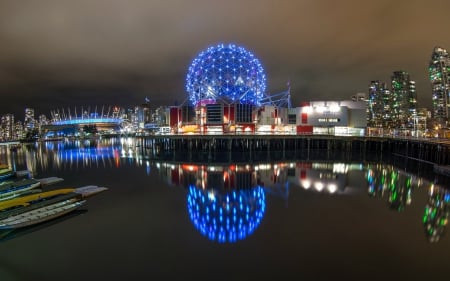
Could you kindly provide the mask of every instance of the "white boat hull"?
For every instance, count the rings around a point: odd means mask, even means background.
[[[46,206],[26,212],[11,216],[7,218],[0,220],[0,229],[15,229],[24,227],[36,224],[50,220],[56,218],[73,211],[78,208],[86,202],[86,200],[69,199],[61,202],[59,202]]]

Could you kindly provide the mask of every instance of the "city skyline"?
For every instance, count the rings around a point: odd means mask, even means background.
[[[185,86],[188,68],[194,58],[207,47],[221,43],[234,43],[248,48],[259,58],[267,74],[267,94],[285,91],[290,82],[293,106],[302,101],[323,100],[344,100],[361,91],[367,94],[371,80],[379,80],[388,83],[394,71],[406,71],[416,83],[418,104],[431,110],[431,85],[427,68],[435,45],[450,50],[450,38],[446,33],[446,26],[450,26],[450,19],[445,15],[450,5],[444,1],[378,1],[367,3],[356,1],[170,1],[115,1],[107,3],[92,0],[72,2],[52,1],[29,2],[6,1],[1,4],[0,35],[2,42],[0,57],[0,114],[12,113],[22,120],[27,106],[34,108],[37,114],[48,114],[51,110],[76,106],[109,104],[130,107],[142,103],[147,96],[154,106],[180,104],[188,98]]]

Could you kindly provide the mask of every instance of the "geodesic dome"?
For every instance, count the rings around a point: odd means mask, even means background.
[[[263,67],[260,62],[252,53],[241,47],[231,44],[225,45],[221,44],[208,48],[196,57],[189,68],[186,80],[186,87],[191,103],[195,106],[206,101],[211,102],[237,103],[259,105],[261,100],[265,96],[266,84],[266,78]]]

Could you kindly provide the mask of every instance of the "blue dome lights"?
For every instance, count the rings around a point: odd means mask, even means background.
[[[232,44],[225,45],[221,44],[209,48],[199,54],[193,61],[189,68],[186,80],[186,87],[191,103],[195,106],[202,104],[220,102],[259,105],[261,100],[264,96],[266,88],[266,77],[262,66],[258,59],[251,53],[243,48]]]
[[[223,194],[214,193],[214,190],[201,190],[192,185],[190,185],[187,201],[189,216],[194,225],[201,233],[209,239],[221,243],[233,243],[245,239],[248,235],[252,234],[261,222],[265,212],[265,194],[263,188],[258,187],[246,190],[236,190]]]

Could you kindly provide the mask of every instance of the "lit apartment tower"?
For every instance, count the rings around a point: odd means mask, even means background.
[[[10,140],[14,139],[14,115],[12,114],[7,114],[1,117],[1,133],[2,131],[1,139],[6,140]]]
[[[408,73],[404,71],[395,71],[391,78],[392,106],[391,108],[393,124],[395,128],[414,129],[414,121],[417,115],[417,101],[416,92],[415,81],[410,80],[410,77]]]
[[[167,124],[167,118],[166,114],[167,108],[162,106],[158,107],[158,109],[157,107],[152,115],[153,122],[160,126],[166,126]]]
[[[137,120],[136,119],[137,124],[137,128],[144,128],[145,124],[151,123],[151,117],[150,106],[148,98],[146,98],[144,103],[139,106],[136,106],[135,108],[135,112]]]
[[[432,88],[432,95],[433,117],[435,122],[443,127],[448,127],[449,123],[450,113],[450,58],[447,51],[444,49],[439,47],[435,47],[432,54],[429,69],[430,80]]]
[[[118,118],[123,117],[123,114],[125,114],[123,111],[121,116],[121,110],[124,110],[117,106],[114,106],[113,109],[112,117],[114,118]]]
[[[392,120],[390,111],[391,105],[391,99],[390,92],[385,83],[378,80],[373,80],[375,81],[371,81],[369,88],[368,103],[368,126],[370,127],[389,128]]]
[[[14,133],[14,138],[17,139],[21,139],[25,137],[23,125],[21,121],[17,121],[15,122]]]
[[[40,115],[39,116],[39,124],[41,125],[45,125],[49,124],[49,121],[46,115],[42,114]]]
[[[34,109],[32,108],[26,108],[25,111],[24,128],[25,132],[28,132],[34,129],[35,125],[35,116]]]
[[[48,125],[50,123],[47,117],[45,116],[47,115],[42,114],[41,115],[40,114],[38,118],[39,122],[38,120],[39,131],[40,135],[42,132],[42,126],[44,125]]]

